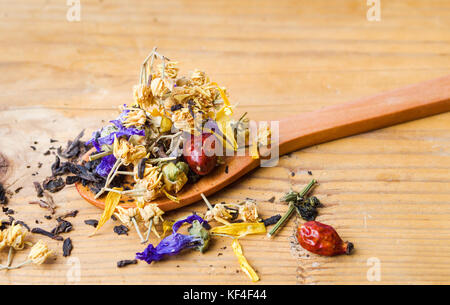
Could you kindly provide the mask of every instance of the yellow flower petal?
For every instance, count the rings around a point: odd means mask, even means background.
[[[240,237],[250,234],[255,234],[264,233],[266,232],[266,228],[264,224],[265,223],[260,222],[254,223],[248,223],[244,222],[242,223],[234,223],[227,225],[212,228],[211,231],[213,233],[226,234],[231,236]]]
[[[233,113],[233,107],[230,103],[225,93],[216,83],[211,83],[216,86],[224,102],[224,106],[221,107],[217,112],[215,116],[215,120],[220,130],[225,137],[227,141],[231,144],[233,149],[236,150],[238,148],[236,140],[234,136],[234,131],[230,121],[232,117]]]
[[[246,273],[250,278],[253,282],[259,281],[259,278],[257,274],[253,268],[252,268],[243,254],[242,248],[237,239],[234,239],[232,243],[232,247],[234,252],[238,259],[240,266],[244,273]]]
[[[105,200],[105,207],[102,215],[95,230],[90,236],[94,235],[106,222],[108,220],[109,220],[114,213],[117,206],[120,200],[121,196],[121,194],[114,192],[110,191],[107,195],[107,196]],[[116,190],[122,190],[122,188],[113,188]]]
[[[225,105],[228,106],[230,106],[230,103],[224,91],[219,87],[217,83],[213,82],[211,84],[216,86],[223,100]]]
[[[173,224],[176,222],[174,221],[168,220],[164,220],[163,225],[163,238],[167,232],[171,230],[172,230]]]
[[[251,145],[250,150],[250,154],[253,159],[259,159],[259,155],[257,142],[254,140]]]
[[[161,189],[164,194],[165,194],[167,198],[175,202],[179,203],[179,199],[175,196],[174,196],[169,193],[163,188]]]

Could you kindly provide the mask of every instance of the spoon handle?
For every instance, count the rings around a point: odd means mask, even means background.
[[[450,111],[450,75],[412,85],[360,99],[355,101],[343,104],[327,107],[314,112],[306,113],[282,119],[279,124],[279,154],[282,155],[306,147],[388,126]]]

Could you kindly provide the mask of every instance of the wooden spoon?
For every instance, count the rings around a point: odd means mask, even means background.
[[[313,112],[296,115],[279,121],[279,156],[283,155],[297,150],[306,147],[384,127],[445,112],[450,111],[450,75],[444,77],[412,85],[343,104],[329,107]],[[161,198],[151,203],[157,203],[162,210],[166,211],[179,208],[195,202],[201,200],[201,193],[207,196],[220,190],[260,165],[261,160],[253,159],[249,156],[225,157],[225,164],[218,167],[211,173],[194,184],[185,186],[182,192],[178,193],[179,203],[173,202],[166,198]],[[78,183],[76,187],[81,196],[89,202],[100,208],[104,208],[104,199],[94,199],[94,194],[87,188]],[[131,198],[122,197],[125,202],[122,206],[127,207],[135,206]]]

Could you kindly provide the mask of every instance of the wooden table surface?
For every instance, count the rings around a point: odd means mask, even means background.
[[[228,88],[232,102],[239,103],[238,114],[248,111],[252,119],[277,119],[296,113],[305,112],[450,73],[450,2],[445,0],[419,1],[381,1],[381,20],[372,22],[366,19],[367,1],[285,1],[184,1],[180,0],[142,1],[81,0],[81,21],[66,21],[68,6],[61,0],[2,0],[0,6],[0,151],[7,160],[0,168],[0,181],[12,190],[24,186],[10,201],[9,207],[16,211],[15,217],[35,226],[51,229],[56,220],[45,220],[46,211],[28,202],[36,198],[32,182],[48,177],[54,157],[42,155],[51,145],[59,146],[85,128],[87,135],[115,116],[117,105],[132,102],[132,86],[137,83],[140,63],[155,45],[166,56],[180,61],[184,73],[197,68],[207,71],[213,80]],[[245,255],[261,277],[259,284],[450,284],[450,112],[432,117],[304,149],[281,158],[277,167],[258,169],[211,198],[212,202],[236,202],[248,197],[257,199],[262,217],[282,213],[287,209],[278,199],[291,188],[299,190],[314,176],[320,183],[315,192],[324,205],[317,220],[334,226],[344,239],[352,241],[356,249],[353,255],[328,258],[305,254],[294,242],[293,233],[300,220],[294,218],[272,241],[256,235],[241,240]],[[109,221],[95,237],[87,237],[93,228],[83,224],[86,219],[99,218],[101,211],[83,201],[72,186],[55,195],[59,213],[77,208],[80,214],[72,220],[75,230],[69,234],[75,246],[69,259],[62,257],[62,243],[46,239],[58,256],[42,266],[27,266],[17,270],[1,271],[0,283],[165,284],[252,284],[240,270],[227,238],[218,238],[206,254],[191,251],[149,266],[143,263],[120,269],[115,267],[116,261],[130,258],[143,249],[134,230],[127,236],[117,236],[112,230],[117,223]],[[206,211],[202,202],[165,215],[169,220],[196,211]],[[19,252],[13,262],[22,262],[27,252]],[[2,250],[0,261],[6,261],[7,251]],[[49,138],[58,139],[59,143],[49,144]]]

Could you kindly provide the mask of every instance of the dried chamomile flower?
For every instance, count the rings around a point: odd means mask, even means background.
[[[6,246],[8,246],[14,249],[15,250],[21,250],[24,248],[25,244],[25,238],[27,234],[27,231],[22,225],[18,224],[13,224],[8,228],[2,231],[0,237],[1,238],[0,245],[0,249],[2,249]]]
[[[194,127],[194,119],[188,108],[183,108],[179,111],[177,111],[173,113],[171,119],[175,127],[180,130],[186,130],[188,131]]]
[[[257,209],[256,204],[254,201],[250,200],[245,200],[247,201],[243,204],[239,206],[239,215],[244,222],[254,222],[258,221],[258,213]]]
[[[162,174],[159,168],[154,166],[149,163],[146,163],[142,174],[143,178],[141,180],[139,177],[139,166],[134,166],[134,174],[135,172],[134,178],[136,183],[134,189],[137,190],[141,189],[144,193],[143,196],[138,197],[138,204],[143,206],[145,202],[151,201],[156,198],[160,195],[160,191],[163,185],[162,178]]]
[[[168,77],[174,79],[177,77],[179,69],[178,66],[178,62],[174,61],[169,61],[165,63],[164,68],[164,77]],[[162,63],[158,65],[158,69],[157,70],[152,76],[152,78],[155,78],[162,77],[163,65]]]
[[[116,158],[122,160],[123,165],[128,165],[143,158],[147,155],[147,152],[144,145],[133,145],[129,143],[126,139],[122,138],[118,141],[117,137],[114,141],[113,149],[113,153]]]
[[[155,97],[162,98],[163,96],[171,91],[172,86],[171,86],[169,81],[165,79],[164,80],[158,77],[159,78],[154,78],[151,82],[151,89],[152,93]]]
[[[153,98],[151,87],[145,84],[141,84],[139,85],[134,86],[133,91],[133,93],[136,106],[137,105],[142,109],[146,111],[150,112],[152,108],[156,103]]]
[[[41,240],[39,240],[31,249],[28,255],[28,258],[33,264],[40,265],[45,262],[45,260],[54,252],[51,250],[49,250],[47,245]]]
[[[211,108],[214,107],[214,102],[217,98],[218,94],[217,88],[213,85],[203,85],[201,86],[195,86],[190,88],[191,94],[190,100],[192,100],[191,105],[195,113],[196,112],[209,113]]]
[[[125,208],[118,206],[117,208],[117,212],[113,214],[126,226],[129,227],[133,226],[133,218],[135,218],[138,214],[138,209],[136,208]]]
[[[206,74],[206,73],[197,69],[196,69],[192,72],[191,76],[191,80],[194,85],[201,86],[210,83],[209,77]]]
[[[192,95],[192,91],[190,88],[186,87],[179,86],[177,85],[172,91],[170,97],[165,102],[166,106],[170,108],[175,105],[181,104],[184,108],[186,106],[187,102],[187,101]]]
[[[144,111],[140,109],[138,110],[132,110],[127,113],[124,120],[123,125],[128,128],[129,127],[133,126],[139,128],[140,128],[145,125],[146,121],[146,116],[145,111]]]
[[[144,207],[138,209],[140,217],[140,218],[144,223],[144,224],[149,222],[152,218],[154,224],[158,224],[160,221],[164,221],[163,217],[161,216],[165,213],[158,206],[157,204],[148,204]]]
[[[146,241],[147,241],[151,230],[155,233],[155,235],[159,238],[160,236],[156,229],[157,228],[153,225],[157,225],[160,221],[164,221],[163,217],[161,216],[165,213],[158,206],[157,204],[149,204],[142,208],[139,208],[140,219],[143,223],[146,228],[148,229]]]
[[[148,184],[149,188],[151,186],[143,180],[141,180],[135,184],[135,189],[144,189],[144,190],[141,196],[137,197],[137,202],[138,206],[144,206],[146,202],[149,202],[161,196],[162,192],[161,187],[162,189],[162,183],[160,184],[158,183],[154,188],[150,189],[145,189],[145,188]]]
[[[126,209],[121,207],[117,207],[118,212],[115,214],[121,221],[125,226],[130,227],[131,227],[133,224],[140,238],[142,243],[144,243],[149,239],[144,239],[140,230],[138,222],[143,222],[140,212],[140,208],[130,208]]]
[[[224,204],[218,203],[216,204],[215,204],[213,208],[208,210],[205,215],[205,220],[210,221],[214,219],[219,222],[225,224],[230,224],[227,220],[231,219],[234,217],[233,216],[230,212],[225,206]]]

